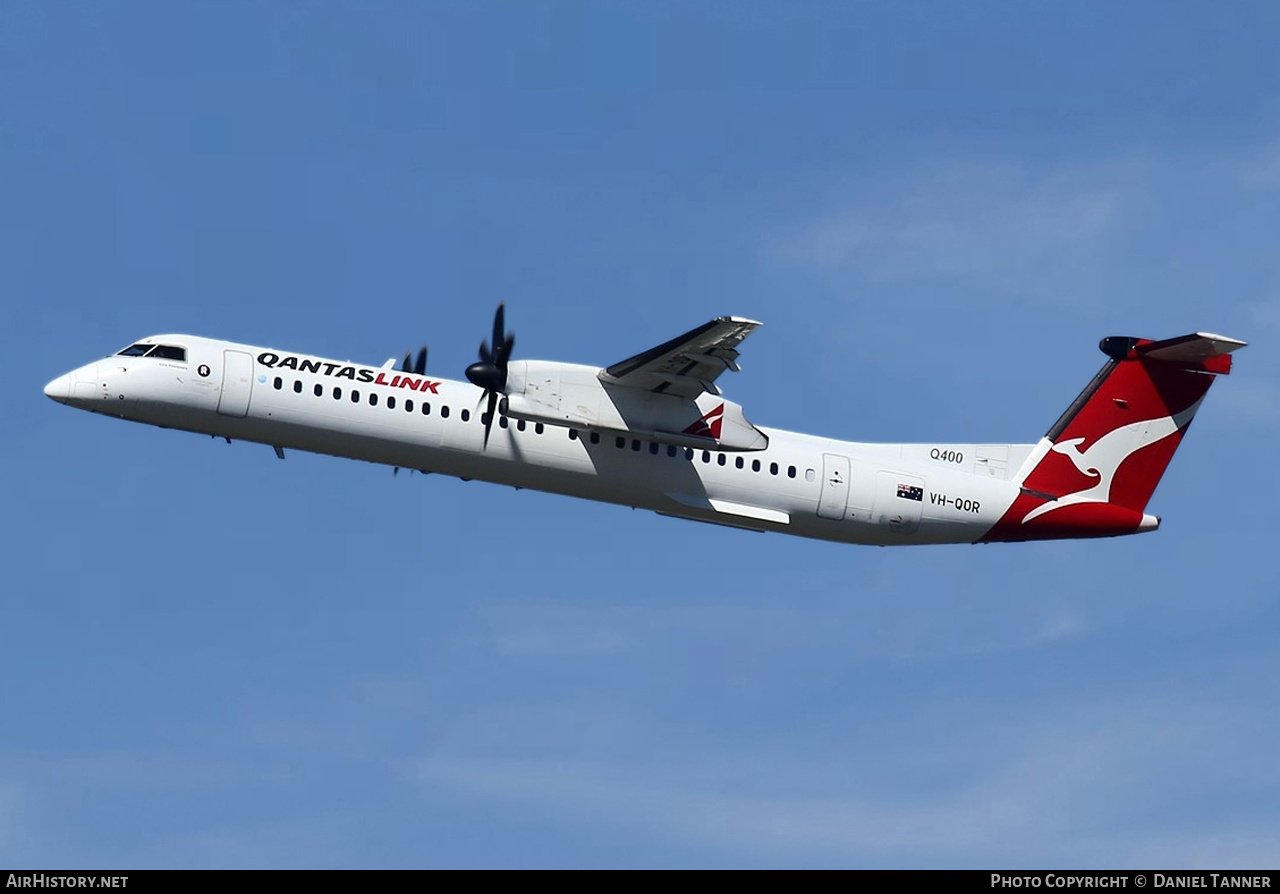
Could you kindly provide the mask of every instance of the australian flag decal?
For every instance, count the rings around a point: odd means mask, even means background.
[[[907,499],[919,502],[923,500],[923,490],[921,487],[904,484],[899,484],[897,488],[897,497]]]

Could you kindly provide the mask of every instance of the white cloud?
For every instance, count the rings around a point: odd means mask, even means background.
[[[1280,142],[1276,142],[1232,165],[1240,185],[1248,189],[1269,190],[1280,188]]]
[[[1098,290],[1096,278],[1105,263],[1111,240],[1133,198],[1131,184],[1141,173],[1134,167],[1112,167],[1035,177],[1013,164],[971,164],[915,173],[912,183],[873,197],[854,196],[786,242],[784,258],[834,268],[852,268],[868,279],[879,281],[934,279],[967,281],[1042,300],[1070,304],[1086,300]]]
[[[362,823],[347,815],[333,812],[277,822],[251,823],[246,827],[224,826],[191,833],[162,836],[135,858],[135,865],[164,868],[190,869],[195,868],[342,868],[351,866],[352,843],[360,840]]]
[[[857,599],[850,598],[841,579],[815,581],[775,602],[742,593],[738,601],[684,606],[635,604],[551,603],[487,606],[483,614],[492,629],[492,648],[505,658],[569,658],[600,659],[647,653],[652,649],[686,640],[691,648],[714,642],[716,648],[749,648],[752,652],[796,650],[810,651],[822,646],[865,661],[939,661],[1027,649],[1083,637],[1101,623],[1074,600],[1045,591],[1038,603],[1010,606],[994,624],[987,612],[975,612],[970,604],[919,598],[904,604],[901,589],[910,584],[899,579],[861,580]],[[952,566],[970,568],[962,556]]]
[[[1249,303],[1242,307],[1242,311],[1252,325],[1257,328],[1273,335],[1280,334],[1280,290],[1266,300]]]
[[[1255,376],[1251,379],[1244,376],[1233,376],[1228,389],[1224,389],[1221,399],[1225,413],[1236,421],[1243,422],[1273,422],[1280,419],[1280,392],[1275,381]]]
[[[494,635],[494,646],[499,654],[505,656],[533,656],[556,657],[593,656],[609,655],[630,650],[635,644],[634,639],[626,635],[623,631],[606,627],[575,627],[568,630],[556,627],[531,626],[524,629],[506,631]]]
[[[0,859],[10,866],[29,864],[31,854],[36,852],[36,812],[21,786],[8,780],[0,780]]]
[[[1142,320],[1195,318],[1242,304],[1269,325],[1277,313],[1272,298],[1277,270],[1267,235],[1280,221],[1274,208],[1250,193],[1280,188],[1280,145],[1279,141],[1260,151],[1254,146],[1203,153],[1163,150],[1064,166],[1009,159],[986,159],[965,163],[916,163],[874,180],[833,180],[821,205],[811,206],[805,219],[770,239],[775,260],[836,278],[843,290],[901,284],[892,294],[909,294],[934,304],[981,300],[974,321],[1029,304],[1120,318],[1140,309]]]
[[[1134,867],[1181,867],[1220,871],[1228,867],[1250,869],[1280,865],[1280,825],[1258,829],[1243,829],[1234,832],[1224,831],[1197,836],[1170,836],[1161,841],[1138,843],[1130,853],[1128,863]]]
[[[827,758],[781,758],[775,741],[762,753],[707,752],[676,764],[557,759],[431,757],[418,764],[418,779],[428,788],[515,807],[520,813],[570,826],[606,823],[647,836],[726,849],[740,859],[753,854],[783,858],[835,856],[854,862],[918,864],[924,861],[1042,865],[1067,858],[1074,865],[1126,866],[1147,865],[1213,866],[1270,865],[1277,853],[1269,830],[1242,819],[1236,835],[1224,835],[1220,817],[1205,813],[1190,816],[1162,813],[1159,802],[1197,803],[1211,791],[1249,788],[1229,764],[1200,779],[1186,779],[1176,754],[1203,741],[1210,727],[1239,728],[1242,715],[1230,707],[1142,702],[1047,707],[1002,721],[992,714],[981,736],[971,726],[952,736],[945,711],[921,719],[908,740],[893,742],[904,730],[866,730],[866,739],[831,745]],[[952,782],[912,784],[912,775],[939,770]],[[1276,779],[1254,779],[1255,785],[1275,785]]]

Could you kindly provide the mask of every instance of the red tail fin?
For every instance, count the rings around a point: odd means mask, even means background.
[[[1162,341],[1117,337],[1105,338],[1099,345],[1110,360],[1036,447],[1020,472],[1022,493],[984,540],[1019,540],[1061,537],[1110,536],[1154,528],[1159,521],[1143,511],[1216,374],[1230,373],[1231,352],[1245,343],[1215,335],[1201,333]]]

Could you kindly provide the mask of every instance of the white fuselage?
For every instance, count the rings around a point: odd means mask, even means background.
[[[643,508],[672,516],[840,542],[884,545],[975,542],[986,534],[1019,495],[1013,478],[1035,445],[862,444],[764,428],[769,444],[762,450],[734,451],[701,450],[651,441],[619,431],[590,431],[503,417],[493,423],[487,447],[484,443],[483,392],[472,384],[237,344],[188,336],[158,336],[186,346],[186,361],[114,355],[51,381],[45,392],[60,402],[101,413],[160,426]]]

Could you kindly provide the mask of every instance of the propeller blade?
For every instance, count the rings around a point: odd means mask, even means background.
[[[505,306],[504,302],[500,302],[494,317],[492,343],[496,352],[500,347],[505,339]]]
[[[401,371],[407,372],[411,371],[410,362],[411,357],[410,352],[406,352],[400,367]]]
[[[425,374],[428,352],[427,347],[423,346],[418,353],[416,362],[413,368],[413,372],[418,375]],[[408,356],[406,353],[406,361]]]
[[[487,450],[487,445],[493,423],[497,400],[497,392],[492,389],[489,393],[487,409],[485,417],[485,424],[483,444],[483,448]]]

